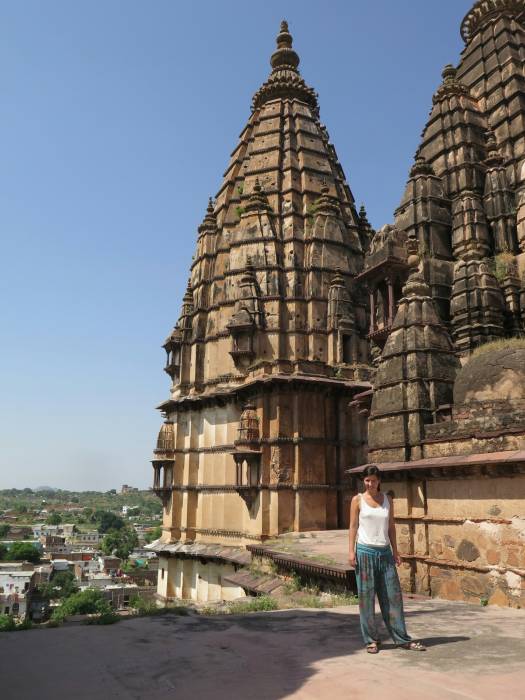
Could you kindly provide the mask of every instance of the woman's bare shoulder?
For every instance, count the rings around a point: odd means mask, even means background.
[[[361,494],[357,493],[359,494],[354,495],[351,501],[351,503],[352,505],[357,504],[359,504],[361,499]]]

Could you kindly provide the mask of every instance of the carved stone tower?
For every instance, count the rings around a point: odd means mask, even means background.
[[[208,598],[223,596],[222,569],[210,565],[217,557],[206,554],[206,547],[238,547],[289,531],[328,529],[347,525],[350,486],[344,470],[363,460],[364,426],[347,421],[346,407],[355,394],[369,389],[367,297],[356,282],[371,233],[365,212],[357,213],[354,200],[326,128],[320,123],[317,95],[302,79],[288,26],[283,21],[271,62],[271,75],[254,96],[251,115],[234,150],[214,204],[211,200],[198,233],[197,248],[179,320],[164,346],[167,354],[166,371],[172,379],[171,397],[160,406],[166,418],[154,456],[155,489],[164,502],[163,535],[156,547],[160,557],[159,593],[164,599],[175,596]]]
[[[523,62],[525,0],[478,0],[462,22],[461,32],[466,45],[458,66],[446,65],[442,74],[443,81],[434,94],[430,114],[403,199],[396,213],[396,228],[418,239],[422,262],[422,270],[441,320],[448,326],[458,352],[465,357],[478,345],[507,335],[514,336],[523,334],[523,312],[520,299],[520,279],[525,273],[525,154],[523,136],[525,125],[525,82]],[[373,239],[372,248],[378,248]]]

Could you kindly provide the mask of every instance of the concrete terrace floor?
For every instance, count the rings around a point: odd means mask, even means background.
[[[53,629],[0,634],[0,696],[3,700],[118,699],[157,700],[168,698],[179,700],[275,700],[289,698],[305,700],[383,700],[515,699],[525,697],[525,611],[412,598],[406,600],[407,626],[413,637],[426,639],[428,652],[412,652],[394,648],[387,642],[377,656],[368,655],[363,649],[356,606],[325,610],[297,610],[214,617],[166,615],[146,618],[130,618],[112,626],[69,626]]]

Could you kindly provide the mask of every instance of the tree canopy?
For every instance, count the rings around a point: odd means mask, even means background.
[[[138,544],[138,538],[136,532],[127,526],[117,531],[111,531],[102,539],[101,548],[106,555],[110,555],[114,554],[123,560],[126,560],[131,552]]]
[[[58,525],[62,523],[62,518],[60,514],[55,512],[53,512],[47,517],[46,522],[46,524],[51,525]]]
[[[39,549],[30,543],[24,542],[14,542],[9,548],[6,555],[3,557],[11,561],[28,561],[34,563],[38,563],[40,560],[40,553]]]
[[[49,599],[68,598],[79,590],[73,573],[69,571],[59,571],[61,572],[56,572],[49,582],[39,586],[38,591],[42,597]]]
[[[119,530],[125,527],[125,522],[121,517],[110,511],[97,509],[91,517],[92,521],[96,523],[99,533],[105,534],[113,530]]]
[[[62,621],[68,615],[96,613],[103,614],[107,614],[111,613],[111,607],[104,597],[102,591],[95,589],[86,589],[86,590],[72,594],[55,610],[52,617],[57,621]]]

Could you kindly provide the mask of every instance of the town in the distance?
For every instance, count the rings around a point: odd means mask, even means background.
[[[64,618],[96,611],[98,620],[101,616],[110,620],[116,610],[147,608],[152,602],[156,590],[158,561],[156,554],[143,547],[160,535],[161,504],[154,494],[125,484],[119,490],[113,489],[106,492],[72,492],[45,487],[1,490],[0,495],[0,629],[9,626],[18,628],[44,622],[59,624]]]

